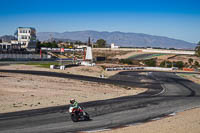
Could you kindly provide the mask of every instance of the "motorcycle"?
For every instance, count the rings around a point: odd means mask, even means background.
[[[90,120],[89,114],[83,110],[83,109],[79,107],[80,108],[75,108],[71,107],[70,106],[69,111],[71,118],[71,120],[74,122],[82,121],[86,121]]]

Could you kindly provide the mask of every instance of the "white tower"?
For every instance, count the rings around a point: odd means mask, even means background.
[[[35,28],[27,27],[20,27],[17,29],[17,33],[18,43],[21,44],[21,48],[31,49],[35,49],[36,47],[36,32]]]
[[[92,50],[91,47],[87,47],[86,56],[85,60],[86,59],[87,60],[93,60],[92,54]]]
[[[88,66],[93,66],[96,64],[92,62],[93,60],[92,52],[92,48],[91,47],[87,47],[86,55],[85,60],[81,62],[81,65]]]

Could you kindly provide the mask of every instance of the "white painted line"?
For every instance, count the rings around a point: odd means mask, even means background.
[[[100,129],[98,130],[85,131],[83,131],[81,132],[92,133],[105,131],[110,131],[112,129]]]
[[[169,114],[169,116],[175,116],[176,115],[175,111],[174,113]]]
[[[165,84],[161,84],[161,86],[163,89],[160,93],[152,95],[150,96],[157,96],[163,94],[166,90],[166,89],[164,85]]]

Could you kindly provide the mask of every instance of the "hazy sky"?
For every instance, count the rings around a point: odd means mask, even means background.
[[[51,31],[56,32],[75,31],[86,30],[109,31],[118,31],[127,32],[144,33],[154,35],[165,36],[183,40],[196,43],[200,40],[200,0],[0,0],[1,5],[0,8],[0,35],[13,34],[17,27],[23,27],[21,26],[31,27],[35,27],[37,30],[37,32],[49,32]]]

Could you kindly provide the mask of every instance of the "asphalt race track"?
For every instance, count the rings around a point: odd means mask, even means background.
[[[186,80],[177,76],[173,73],[161,72],[121,72],[114,76],[109,79],[103,79],[91,77],[58,73],[50,72],[31,71],[15,70],[0,70],[0,72],[18,73],[58,77],[97,82],[120,85],[136,87],[147,87],[150,89],[146,92],[135,96],[130,96],[117,98],[113,99],[89,102],[81,104],[90,115],[93,119],[91,121],[87,121],[75,123],[72,122],[68,113],[65,113],[69,107],[68,105],[64,106],[46,108],[42,109],[33,110],[3,114],[0,114],[0,132],[5,133],[56,133],[75,132],[101,129],[117,127],[125,125],[144,122],[156,118],[161,117],[177,112],[197,107],[200,107],[200,85],[194,83],[188,80]]]

